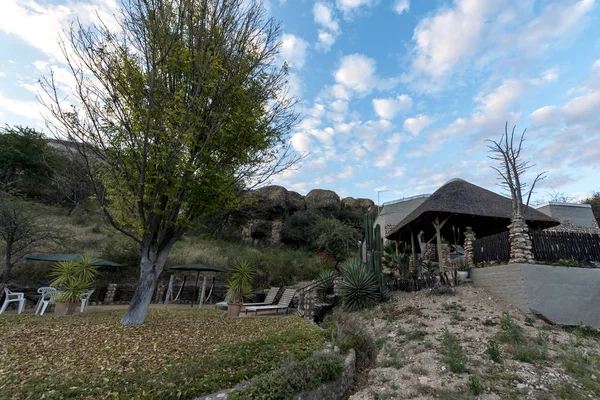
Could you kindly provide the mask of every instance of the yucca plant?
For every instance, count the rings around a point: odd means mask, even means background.
[[[79,261],[64,261],[58,262],[52,267],[51,274],[54,278],[50,285],[57,287],[61,293],[55,301],[66,303],[75,303],[81,301],[82,294],[89,291],[94,287],[98,273],[98,267],[93,265],[94,258],[90,257],[84,257]]]
[[[344,267],[342,271],[342,280],[339,286],[339,291],[344,307],[348,311],[357,311],[363,309],[372,307],[380,301],[381,297],[381,290],[373,271],[364,263],[358,259],[354,258],[348,260],[344,263]]]
[[[249,262],[245,260],[243,260],[232,266],[229,272],[229,279],[227,287],[230,303],[235,304],[243,303],[244,299],[249,297],[253,280],[256,273],[255,267]]]

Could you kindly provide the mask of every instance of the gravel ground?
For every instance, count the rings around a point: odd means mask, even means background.
[[[369,371],[366,382],[350,396],[350,400],[385,399],[559,399],[600,399],[600,383],[596,380],[600,375],[600,343],[597,331],[580,329],[574,334],[572,329],[546,325],[543,321],[530,319],[516,308],[503,302],[485,290],[468,284],[458,287],[452,295],[432,295],[427,291],[397,294],[392,302],[383,304],[373,310],[356,314],[363,324],[375,337],[380,348],[376,367]],[[450,371],[447,345],[443,341],[445,329],[453,335],[466,358],[465,372],[455,373]],[[503,313],[508,313],[521,332],[518,340],[507,339],[506,331],[501,323]],[[499,345],[499,362],[493,362],[487,349],[491,340]]]

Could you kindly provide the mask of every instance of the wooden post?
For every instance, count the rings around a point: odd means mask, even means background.
[[[448,216],[444,221],[440,222],[439,218],[439,214],[436,214],[433,224],[435,228],[436,232],[437,248],[438,256],[438,260],[440,271],[440,273],[444,272],[443,257],[442,251],[441,234],[441,229],[451,216]]]
[[[172,294],[174,278],[174,276],[175,275],[171,274],[168,286],[167,293],[164,303],[165,308],[166,308],[169,302],[169,299]]]
[[[416,268],[417,270],[418,275],[420,276],[420,272],[417,267],[416,251],[415,246],[415,242],[414,233],[412,229],[411,230],[411,248],[412,258],[413,268]]]
[[[206,274],[203,279],[203,281],[200,298],[199,303],[199,307],[200,309],[203,307],[204,297],[205,299],[206,281]]]

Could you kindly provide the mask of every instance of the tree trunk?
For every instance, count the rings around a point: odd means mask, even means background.
[[[142,256],[140,266],[140,279],[137,287],[126,313],[120,322],[125,325],[136,325],[143,324],[159,278],[162,271],[172,244],[166,246],[159,252],[152,250],[151,246],[142,242],[141,247]]]
[[[4,284],[8,283],[10,272],[12,268],[11,257],[12,259],[12,243],[8,243],[6,249],[5,264],[5,268],[4,270],[2,283]]]

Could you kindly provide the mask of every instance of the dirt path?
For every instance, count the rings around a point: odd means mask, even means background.
[[[383,304],[374,310],[360,313],[360,317],[376,339],[380,350],[376,367],[369,372],[367,383],[349,398],[352,400],[381,399],[504,399],[520,398],[541,399],[600,399],[600,356],[599,335],[593,330],[579,329],[576,335],[559,327],[551,327],[540,321],[532,321],[515,308],[501,301],[483,289],[465,285],[458,288],[454,295],[430,296],[427,292],[397,294],[392,303]],[[487,348],[497,343],[498,354]]]

